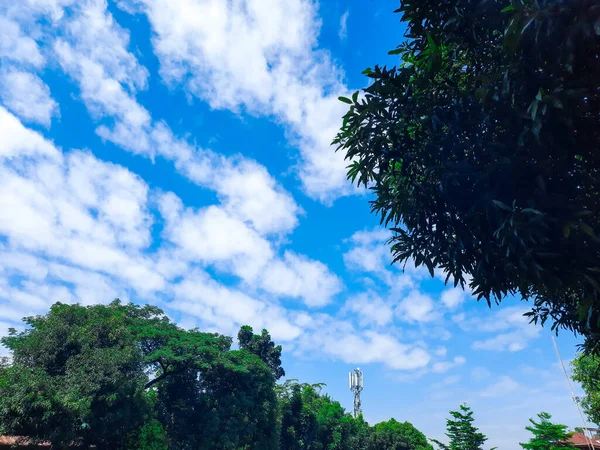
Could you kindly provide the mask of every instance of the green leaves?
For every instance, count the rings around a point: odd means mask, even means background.
[[[341,100],[340,101],[348,104],[352,104],[353,103],[350,99],[346,97],[341,96],[337,98],[339,99],[337,100]]]
[[[571,436],[566,425],[556,424],[551,422],[551,415],[545,412],[538,413],[539,423],[530,418],[531,425],[525,428],[533,434],[533,436],[528,443],[521,443],[520,446],[527,450],[556,450],[568,448],[575,448],[572,444],[564,442]]]
[[[484,2],[405,0],[400,8],[408,39],[389,53],[402,56],[400,67],[373,66],[366,73],[373,81],[360,98],[347,99],[350,106],[335,142],[348,160],[347,177],[355,184],[367,187],[375,194],[370,207],[384,226],[406,229],[390,242],[393,261],[399,265],[411,260],[427,266],[430,273],[438,266],[454,280],[472,279],[471,287],[490,304],[510,295],[532,300],[532,320],[540,324],[551,318],[552,327],[574,330],[594,340],[592,346],[600,350],[600,297],[593,284],[600,283],[599,273],[589,271],[600,259],[598,191],[600,184],[600,133],[600,70],[596,62],[600,47],[595,15],[592,20],[582,2],[514,1]],[[579,320],[577,303],[591,297],[592,320]]]
[[[472,410],[464,404],[461,404],[458,411],[450,411],[451,418],[447,419],[447,435],[450,441],[448,445],[435,440],[432,441],[439,446],[441,450],[482,450],[483,445],[488,438],[482,433],[478,431],[478,428],[473,425],[474,420]]]

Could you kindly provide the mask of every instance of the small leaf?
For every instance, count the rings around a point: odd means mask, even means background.
[[[338,96],[338,100],[340,100],[340,101],[348,104],[352,104],[353,103],[352,100],[346,97],[344,97],[340,96],[339,98]]]
[[[493,200],[493,203],[498,207],[504,210],[512,212],[512,209],[507,205],[497,200]]]
[[[369,68],[365,69],[365,70],[360,73],[364,75],[369,75],[373,73],[373,70],[370,68]]]
[[[357,90],[352,96],[352,101],[355,103],[357,103],[358,99],[359,92]]]
[[[508,12],[516,11],[516,9],[514,5],[510,5],[502,9],[501,12],[505,13]]]
[[[400,48],[396,48],[398,49],[390,50],[388,53],[388,55],[397,55],[402,53],[404,51]]]
[[[595,239],[597,238],[592,227],[585,223],[580,221],[578,224],[578,228],[584,233],[594,238]]]
[[[563,224],[562,229],[563,234],[565,238],[568,238],[570,235],[571,222],[567,222]]]

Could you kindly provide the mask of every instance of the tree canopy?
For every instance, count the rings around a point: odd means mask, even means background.
[[[369,439],[367,449],[370,450],[378,450],[382,449],[391,450],[403,450],[407,449],[418,450],[433,450],[432,446],[427,440],[424,434],[417,430],[413,425],[408,422],[401,423],[392,418],[388,421],[379,423],[374,425]]]
[[[572,379],[580,384],[585,394],[583,398],[579,399],[581,406],[588,417],[594,424],[600,424],[600,356],[593,354],[580,354],[570,363],[573,369],[572,374]]]
[[[449,439],[449,445],[436,440],[431,440],[435,443],[443,450],[481,450],[487,438],[483,433],[479,432],[478,428],[473,425],[474,419],[472,409],[465,404],[461,404],[458,411],[450,411],[451,418],[447,419],[447,430],[446,435]]]
[[[276,385],[275,380],[285,374],[281,364],[282,347],[276,346],[265,329],[258,336],[247,326],[242,327],[238,335],[240,350],[231,350],[232,338],[222,335],[182,329],[172,322],[157,307],[123,304],[117,300],[107,305],[80,306],[55,303],[46,315],[26,318],[24,331],[11,330],[1,341],[12,352],[12,359],[0,359],[0,434],[23,436],[34,442],[49,441],[54,448],[86,448],[94,446],[100,450],[174,450],[191,449],[224,450],[374,450],[383,449],[430,450],[425,437],[408,422],[402,423],[391,420],[371,427],[360,417],[356,420],[336,401],[321,392],[323,384],[308,385],[290,379]]]
[[[276,346],[272,340],[270,335],[266,329],[263,329],[260,335],[255,335],[251,326],[242,326],[238,334],[238,342],[240,348],[258,356],[271,370],[276,380],[278,380],[286,374],[281,365],[281,358],[282,346]]]
[[[22,332],[11,331],[1,342],[12,351],[13,363],[0,371],[0,428],[2,432],[24,436],[39,441],[49,441],[59,449],[67,445],[95,446],[101,449],[161,448],[267,449],[276,448],[277,431],[273,426],[277,409],[273,376],[269,368],[255,355],[242,350],[230,351],[231,337],[178,328],[157,308],[149,306],[124,305],[116,301],[108,305],[87,306],[55,304],[47,315],[26,318],[27,329]]]
[[[410,260],[428,267],[432,275],[436,266],[461,287],[469,284],[476,295],[491,304],[510,294],[533,300],[531,319],[543,323],[550,318],[554,328],[564,327],[588,335],[588,343],[594,348],[600,332],[600,241],[597,236],[600,229],[600,76],[600,9],[590,0],[403,0],[398,11],[407,27],[406,41],[390,53],[399,55],[400,65],[392,68],[375,66],[364,71],[373,83],[362,92],[341,100],[351,105],[335,142],[350,162],[348,178],[373,190],[372,210],[394,231],[390,244],[395,263]]]
[[[553,450],[575,448],[572,444],[565,442],[571,435],[567,430],[567,425],[555,424],[551,422],[551,415],[545,412],[538,413],[539,422],[534,421],[534,419],[530,419],[531,425],[525,428],[533,434],[533,436],[528,443],[521,443],[520,446],[526,450]]]

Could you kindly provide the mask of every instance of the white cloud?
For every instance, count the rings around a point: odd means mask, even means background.
[[[90,153],[74,152],[65,157],[39,134],[24,128],[16,118],[4,110],[0,110],[0,129],[13,125],[6,139],[0,145],[0,196],[0,233],[7,237],[11,247],[67,260],[81,267],[105,272],[127,281],[142,291],[162,288],[164,280],[150,269],[151,262],[140,254],[138,250],[149,245],[151,220],[146,207],[147,187],[143,181],[124,168],[97,160]],[[20,152],[19,138],[23,139],[24,152]],[[29,160],[25,156],[37,154],[37,159]]]
[[[39,123],[47,127],[50,125],[52,117],[58,115],[58,104],[51,98],[48,86],[38,77],[30,73],[11,69],[0,72],[0,96],[4,104],[13,112],[26,120]]]
[[[263,271],[259,279],[260,286],[269,292],[279,295],[302,298],[306,305],[312,307],[319,307],[328,304],[333,296],[342,290],[342,284],[338,277],[331,273],[325,264],[307,258],[289,251],[286,251],[282,259],[272,260]]]
[[[0,134],[2,138],[0,145],[0,158],[5,159],[28,156],[42,156],[51,159],[57,160],[61,158],[60,154],[53,145],[39,134],[32,131],[23,126],[19,119],[5,109],[0,106]]]
[[[541,330],[532,325],[528,328],[507,333],[502,333],[488,339],[475,341],[472,346],[473,349],[480,350],[503,351],[515,352],[525,349],[529,344],[530,340],[538,337]]]
[[[410,322],[429,322],[434,320],[439,316],[434,309],[435,305],[434,302],[430,296],[415,290],[412,290],[406,297],[401,300],[396,309],[396,314],[403,320]]]
[[[341,16],[340,20],[338,33],[340,40],[345,41],[347,38],[347,22],[350,12],[349,10],[346,10],[342,16]]]
[[[416,268],[412,260],[407,261],[405,265],[391,265],[393,259],[387,242],[392,235],[391,231],[381,227],[355,232],[347,241],[352,247],[343,255],[346,267],[351,270],[372,273],[385,283],[391,289],[394,296],[399,297],[403,295],[408,288],[416,288],[419,280],[429,276],[427,269],[423,266]]]
[[[472,344],[472,348],[477,350],[504,351],[516,352],[524,349],[529,345],[530,341],[539,337],[541,333],[541,328],[529,323],[529,319],[522,315],[529,310],[523,307],[515,306],[510,307],[506,306],[498,309],[495,313],[483,318],[479,318],[468,321],[461,322],[460,324],[463,329],[475,329],[481,332],[485,332],[490,333],[501,332],[490,338],[477,340]]]
[[[335,153],[330,145],[341,123],[341,119],[347,108],[337,100],[337,95],[346,94],[347,89],[340,81],[340,69],[331,63],[329,53],[315,48],[320,24],[317,18],[316,4],[309,0],[238,0],[233,2],[194,0],[183,2],[173,2],[166,0],[138,0],[138,4],[144,7],[156,35],[153,41],[155,52],[160,59],[162,76],[170,85],[184,84],[188,92],[209,102],[212,107],[237,111],[241,108],[255,114],[272,115],[285,124],[296,138],[302,161],[299,172],[307,194],[325,202],[354,191],[346,180],[346,164],[341,153]]]
[[[435,373],[444,373],[455,367],[460,366],[465,364],[466,360],[463,356],[457,356],[451,361],[445,361],[434,363],[431,370]]]
[[[0,29],[3,31],[0,34],[0,58],[4,60],[8,60],[37,68],[41,68],[45,63],[45,59],[41,52],[37,43],[34,39],[25,34],[18,22],[13,21],[7,17],[0,16]]]
[[[196,271],[188,276],[181,282],[173,286],[175,300],[169,303],[169,307],[186,313],[199,318],[205,326],[211,327],[220,332],[235,335],[241,326],[248,324],[258,329],[267,328],[275,340],[283,340],[287,341],[297,338],[302,331],[299,327],[290,322],[287,312],[277,305],[257,300],[239,291],[224,286],[213,280],[205,273]]]
[[[346,302],[342,310],[348,312],[352,313],[357,316],[359,325],[364,326],[373,325],[381,327],[389,324],[393,318],[393,307],[378,296],[375,292],[366,292],[350,297]]]
[[[236,260],[236,264],[240,267],[249,267],[253,272],[262,267],[274,256],[269,242],[252,229],[220,207],[214,205],[198,210],[183,207],[181,200],[173,194],[169,193],[162,196],[160,200],[160,208],[166,222],[163,236],[179,246],[189,259],[209,263]]]
[[[394,370],[414,370],[426,367],[431,358],[429,354],[425,349],[412,345],[403,344],[391,335],[369,330],[357,331],[346,321],[340,321],[325,315],[318,315],[308,323],[305,323],[305,332],[299,339],[299,347],[297,353],[304,354],[308,353],[313,357],[317,354],[324,354],[351,364],[381,363]]]
[[[0,107],[0,129],[7,129],[7,137],[0,145],[0,236],[8,239],[0,254],[0,311],[0,320],[18,321],[23,316],[42,313],[54,302],[105,303],[117,297],[127,301],[131,293],[137,298],[161,302],[161,295],[177,299],[166,305],[173,310],[187,312],[215,331],[231,333],[242,324],[268,328],[275,338],[286,340],[294,339],[301,332],[291,312],[264,298],[254,298],[234,288],[223,286],[198,269],[190,270],[183,249],[196,258],[226,263],[233,261],[241,254],[251,257],[268,257],[258,265],[272,264],[271,244],[242,222],[214,204],[198,211],[184,209],[179,199],[169,194],[159,197],[161,209],[167,222],[167,232],[181,231],[181,247],[174,249],[165,243],[155,252],[148,250],[152,243],[150,231],[153,219],[149,209],[147,184],[123,167],[100,161],[87,152],[73,151],[65,155],[37,133],[22,126],[18,119]],[[332,292],[328,279],[340,282],[319,263],[291,253],[282,259],[301,281],[288,287],[285,293],[299,296],[313,294],[320,301]],[[230,246],[223,238],[223,232],[228,233]],[[246,230],[249,235],[240,235],[240,230]]]
[[[158,155],[174,162],[177,169],[197,184],[216,191],[224,207],[230,213],[249,223],[260,233],[288,233],[298,224],[298,215],[303,213],[289,193],[285,192],[262,165],[239,155],[227,158],[207,150],[196,148],[173,134],[166,124],[153,121],[151,115],[135,98],[136,92],[147,87],[148,72],[127,49],[129,44],[129,35],[113,19],[104,0],[87,0],[78,5],[63,26],[65,34],[54,43],[54,50],[63,69],[79,83],[82,98],[92,114],[97,120],[105,122],[97,128],[97,133],[104,139],[112,142],[128,150],[154,159]]]
[[[435,349],[434,354],[437,356],[442,357],[446,356],[447,352],[447,348],[444,346],[439,346],[439,347]]]
[[[184,208],[180,200],[173,194],[165,194],[160,200],[161,211],[166,220],[164,237],[173,242],[188,260],[206,265],[214,265],[222,270],[234,273],[251,286],[279,296],[301,298],[308,306],[324,306],[341,288],[341,282],[324,264],[287,251],[280,258],[270,242],[250,227],[224,209],[214,205],[198,210]]]
[[[455,309],[461,305],[464,301],[467,295],[464,290],[459,287],[455,288],[451,288],[446,290],[442,292],[441,297],[441,302],[449,309]]]
[[[479,395],[482,397],[500,397],[504,396],[509,393],[517,391],[521,386],[509,376],[501,376],[498,380],[480,392]]]
[[[413,370],[427,366],[431,358],[424,345],[400,342],[395,334],[355,328],[336,317],[283,308],[278,298],[300,298],[309,308],[327,304],[343,287],[341,281],[323,263],[281,248],[284,236],[296,227],[302,210],[261,164],[238,155],[224,157],[173,134],[168,125],[150,113],[135,97],[148,86],[148,73],[130,50],[129,33],[116,23],[103,0],[29,0],[16,6],[7,29],[11,42],[0,41],[0,51],[15,48],[27,49],[16,63],[28,71],[48,64],[63,70],[79,87],[76,95],[86,104],[101,138],[151,159],[165,159],[190,180],[215,192],[219,203],[188,209],[176,196],[151,192],[145,182],[123,167],[98,160],[87,151],[70,150],[64,154],[41,135],[25,128],[16,117],[0,107],[0,131],[4,132],[0,156],[0,235],[6,240],[0,282],[13,300],[1,297],[3,306],[15,301],[28,310],[44,311],[50,301],[107,302],[116,296],[159,303],[173,311],[193,314],[197,323],[228,333],[242,323],[268,328],[279,339],[296,341],[298,351],[310,351],[351,362],[382,363],[393,369]],[[208,100],[213,107],[270,115],[286,126],[288,135],[301,151],[299,170],[307,194],[326,202],[353,191],[346,181],[342,155],[334,153],[329,145],[346,107],[338,102],[337,95],[346,91],[328,53],[315,49],[319,24],[314,3],[306,0],[217,2],[170,2],[167,9],[155,10],[161,1],[148,0],[140,9],[149,13],[163,76],[175,85],[186,80],[188,92]],[[158,199],[167,242],[155,243],[151,232],[155,219],[149,197]],[[382,301],[370,315],[370,323],[387,325],[392,310]],[[206,266],[239,279],[230,286],[222,285],[203,270]],[[374,232],[371,237],[355,235],[354,245],[372,246],[384,233]],[[402,313],[411,321],[426,321],[423,311],[413,305]],[[388,278],[389,286],[403,284]],[[210,12],[207,17],[189,12]],[[196,27],[206,19],[206,27]]]

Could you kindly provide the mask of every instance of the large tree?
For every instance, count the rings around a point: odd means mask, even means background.
[[[392,418],[388,421],[379,423],[373,426],[370,435],[368,443],[367,450],[378,450],[382,449],[391,450],[433,450],[433,447],[429,444],[425,435],[408,422],[401,423]]]
[[[446,435],[449,439],[449,445],[436,440],[431,440],[435,443],[443,450],[482,450],[482,447],[487,438],[483,433],[479,432],[478,428],[473,425],[474,419],[472,410],[466,404],[461,404],[458,411],[450,411],[451,418],[447,419],[447,430]]]
[[[350,162],[348,178],[373,190],[372,210],[395,232],[390,242],[395,263],[413,259],[433,272],[436,266],[462,287],[467,282],[478,297],[491,303],[514,293],[532,301],[532,321],[552,319],[553,325],[585,333],[593,346],[600,332],[600,239],[600,95],[600,11],[593,0],[402,0],[399,10],[407,29],[405,42],[392,52],[402,59],[398,68],[375,67],[364,72],[373,82],[362,94],[340,99],[351,105],[335,142]]]
[[[572,376],[573,380],[581,384],[585,395],[580,400],[581,406],[588,417],[594,424],[600,424],[600,356],[594,355],[579,354],[571,363],[573,369]]]
[[[88,306],[55,304],[47,315],[25,318],[27,328],[21,332],[13,330],[1,341],[12,353],[12,363],[0,367],[0,432],[26,436],[36,441],[50,441],[57,449],[73,445],[94,446],[100,449],[118,449],[207,448],[228,450],[275,449],[277,444],[275,381],[270,369],[259,357],[244,350],[230,351],[232,339],[224,336],[179,328],[168,319],[160,309],[149,306],[124,305],[117,300],[109,305]]]
[[[554,450],[574,448],[573,444],[565,441],[572,435],[567,430],[567,425],[555,424],[551,422],[551,414],[544,412],[538,413],[539,423],[530,418],[531,425],[525,428],[533,434],[533,436],[528,443],[520,443],[520,446],[526,450]]]
[[[254,334],[251,326],[242,326],[238,333],[238,342],[240,348],[258,356],[264,362],[269,366],[276,380],[278,380],[286,374],[281,364],[281,357],[282,347],[274,344],[268,331],[264,328],[259,336]]]
[[[367,440],[368,426],[362,419],[355,420],[338,402],[333,400],[327,395],[320,394],[322,385],[299,384],[294,380],[288,380],[278,388],[281,419],[280,450],[363,450]]]

